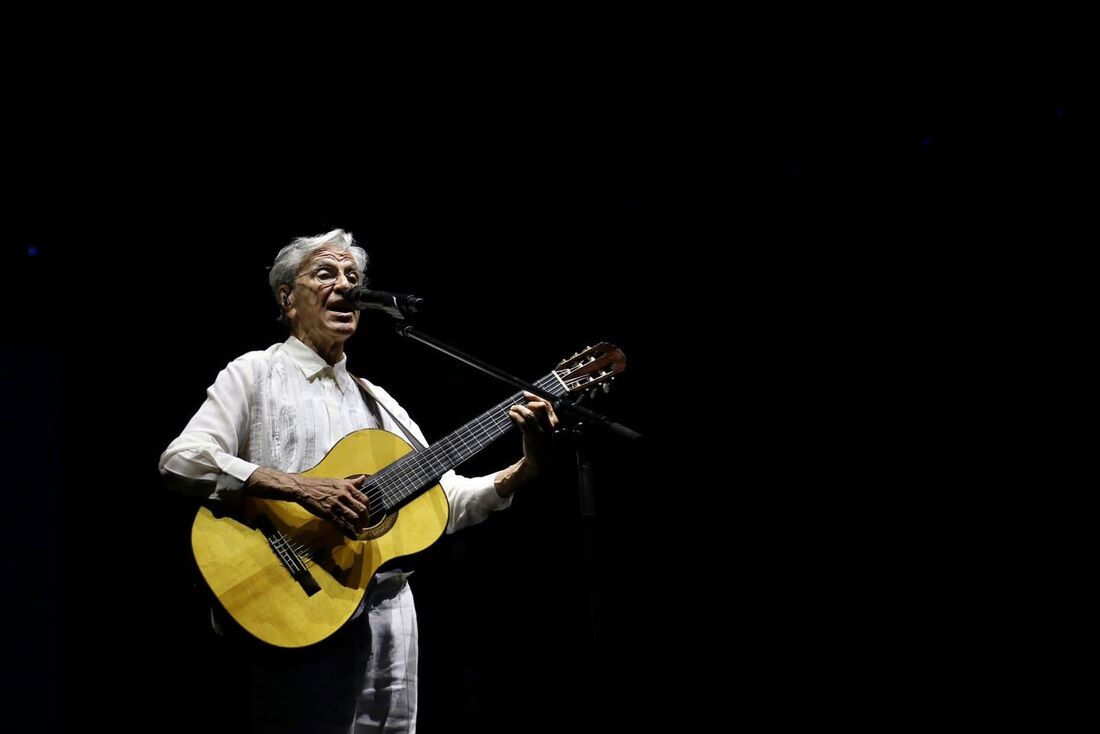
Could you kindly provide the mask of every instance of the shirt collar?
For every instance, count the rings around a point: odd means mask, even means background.
[[[331,376],[342,391],[342,376],[347,374],[346,362],[348,357],[345,353],[335,365],[330,367],[316,352],[295,337],[291,335],[284,343],[284,348],[288,355],[302,371],[307,380],[312,381],[318,377]]]

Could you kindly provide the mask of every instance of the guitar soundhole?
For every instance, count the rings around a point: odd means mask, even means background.
[[[382,536],[390,530],[396,523],[397,513],[383,515],[380,521],[360,532],[357,537],[360,540],[372,540]]]
[[[391,529],[396,521],[396,513],[388,514],[383,514],[379,517],[373,508],[369,508],[370,520],[373,524],[366,528],[357,535],[357,539],[362,540],[372,540],[383,535]],[[361,474],[355,474],[344,477],[349,480],[365,475]],[[367,474],[368,478],[372,475]]]

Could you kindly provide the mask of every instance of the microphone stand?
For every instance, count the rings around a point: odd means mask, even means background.
[[[556,413],[571,424],[565,432],[570,437],[575,458],[578,497],[589,606],[589,624],[594,654],[593,667],[599,689],[596,693],[594,703],[602,710],[603,697],[607,694],[606,653],[603,639],[601,598],[599,581],[600,561],[597,520],[595,480],[589,456],[586,430],[590,427],[601,429],[611,435],[630,440],[641,439],[641,434],[600,414],[580,406],[568,395],[557,397],[515,376],[466,353],[401,321],[405,318],[404,314],[396,316],[395,330],[398,334],[426,345],[520,390],[525,390],[545,399],[552,404]]]
[[[398,334],[429,346],[449,356],[512,386],[535,394],[551,403],[557,413],[573,419],[578,423],[586,421],[621,438],[635,440],[641,438],[641,434],[600,414],[578,405],[568,396],[556,397],[542,389],[535,386],[437,339],[415,329],[410,325],[397,324],[395,328]]]

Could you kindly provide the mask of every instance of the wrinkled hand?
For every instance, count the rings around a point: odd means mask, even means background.
[[[345,479],[308,477],[298,474],[291,474],[260,467],[253,473],[246,484],[255,494],[271,498],[295,501],[314,515],[330,522],[350,538],[355,538],[360,531],[365,528],[369,518],[369,500],[360,489],[367,475]]]
[[[295,478],[298,494],[297,502],[316,516],[329,521],[337,527],[348,537],[355,538],[360,531],[365,528],[368,518],[369,499],[359,490],[365,480],[365,475],[352,479],[310,478],[297,475],[289,475]]]
[[[560,425],[560,421],[549,402],[525,390],[524,395],[529,401],[524,405],[514,405],[509,412],[509,416],[521,431],[523,436],[523,473],[529,478],[534,476],[552,462],[552,442],[554,430]]]

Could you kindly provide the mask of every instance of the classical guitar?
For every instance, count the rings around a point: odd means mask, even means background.
[[[495,406],[426,449],[416,452],[400,437],[378,428],[356,431],[342,438],[316,466],[302,474],[314,477],[348,477],[369,474],[362,490],[370,498],[367,528],[355,539],[349,539],[331,524],[292,502],[248,498],[238,514],[220,516],[205,506],[198,511],[192,527],[192,549],[201,574],[225,611],[250,634],[271,645],[292,648],[315,644],[338,630],[353,614],[378,567],[389,560],[423,550],[436,541],[445,531],[449,513],[447,500],[438,480],[443,474],[468,459],[514,427],[507,414],[510,406],[526,402],[520,392]],[[606,389],[611,379],[625,368],[625,357],[618,348],[602,342],[566,359],[535,385],[556,396]]]

